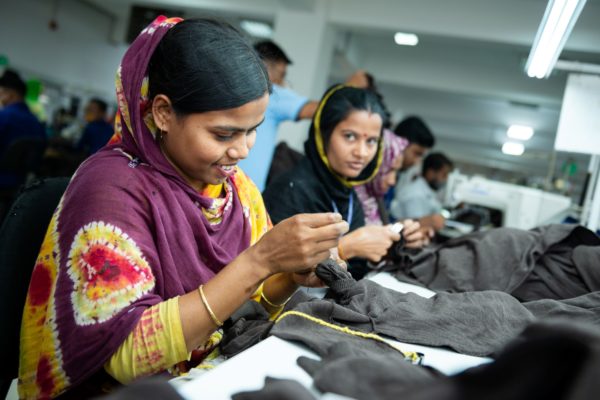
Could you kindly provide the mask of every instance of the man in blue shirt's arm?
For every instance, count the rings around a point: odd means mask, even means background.
[[[292,62],[282,49],[272,41],[263,41],[256,44],[255,48],[265,63],[271,81],[273,85],[273,89],[265,115],[265,120],[257,129],[256,140],[248,157],[239,163],[240,167],[253,181],[261,192],[265,189],[266,180],[275,148],[278,125],[285,121],[294,121],[312,118],[318,106],[318,101],[312,101],[298,94],[284,86],[287,68]],[[367,87],[368,83],[365,72],[359,69],[346,83],[361,87]]]

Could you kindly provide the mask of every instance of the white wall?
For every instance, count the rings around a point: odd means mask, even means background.
[[[9,57],[10,65],[19,70],[28,78],[35,77],[54,82],[81,91],[89,91],[110,100],[114,99],[114,79],[116,70],[126,49],[124,44],[112,44],[109,39],[111,35],[111,22],[108,17],[83,3],[72,0],[60,0],[57,16],[58,30],[52,31],[48,28],[54,1],[40,0],[3,0],[0,4],[0,13],[3,17],[0,26],[0,53]]]
[[[293,90],[309,99],[319,99],[326,89],[328,73],[332,60],[336,35],[334,29],[327,23],[328,7],[328,2],[294,2],[288,1],[282,3],[277,10],[275,18],[274,41],[280,45],[290,57],[294,63],[288,67],[287,79],[290,83]],[[302,152],[303,144],[307,137],[310,124],[308,120],[299,122],[288,122],[281,124],[278,130],[278,141],[285,141],[291,147]],[[302,40],[298,40],[298,32],[302,32]],[[310,29],[305,28],[310,25]]]

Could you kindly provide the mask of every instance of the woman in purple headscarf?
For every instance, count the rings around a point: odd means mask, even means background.
[[[235,164],[247,155],[255,140],[255,129],[262,121],[269,98],[270,86],[264,65],[249,44],[231,26],[209,20],[187,20],[159,17],[139,35],[126,53],[119,68],[116,83],[118,106],[114,140],[84,163],[72,179],[50,223],[32,275],[23,317],[20,352],[19,391],[20,398],[51,398],[63,394],[83,399],[90,387],[97,391],[111,377],[121,382],[167,370],[189,359],[192,352],[209,352],[219,340],[218,327],[244,302],[252,296],[275,313],[299,286],[320,284],[310,269],[325,258],[348,227],[338,214],[329,213],[295,216],[271,228],[259,191]]]
[[[376,176],[369,183],[355,187],[355,190],[362,206],[365,217],[365,223],[368,225],[385,225],[389,223],[389,217],[383,203],[383,198],[387,192],[396,182],[396,175],[402,165],[403,155],[403,151],[408,145],[408,141],[396,135],[388,129],[384,129],[383,134],[383,159],[379,170]]]

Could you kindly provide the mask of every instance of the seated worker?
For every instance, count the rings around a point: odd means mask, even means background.
[[[376,175],[382,160],[383,147],[381,141],[383,110],[374,93],[360,88],[337,85],[327,91],[320,103],[312,123],[305,146],[306,157],[292,169],[276,178],[264,193],[265,204],[273,222],[277,223],[299,213],[335,211],[341,213],[350,226],[350,233],[341,238],[338,247],[339,258],[349,261],[349,271],[359,279],[368,271],[365,261],[379,262],[394,242],[400,239],[400,235],[386,226],[365,226],[364,214],[353,188],[369,181]],[[405,239],[413,246],[421,246],[423,237],[416,222],[407,221],[404,232]]]
[[[239,164],[262,192],[265,188],[268,174],[276,145],[277,128],[283,121],[293,121],[312,118],[318,105],[318,101],[312,101],[285,87],[285,79],[287,72],[287,67],[293,63],[283,50],[273,42],[268,40],[256,43],[255,48],[261,58],[265,62],[270,79],[273,85],[273,92],[270,98],[263,124],[258,128],[254,150],[247,158]],[[359,70],[348,79],[346,83],[365,88],[368,84],[364,71]]]
[[[403,164],[400,170],[401,174],[395,187],[399,188],[403,185],[410,182],[414,176],[409,170],[420,164],[426,152],[435,146],[435,138],[430,129],[422,119],[416,116],[409,116],[404,119],[398,124],[394,130],[396,135],[405,139],[408,141],[408,145],[403,152]]]
[[[116,381],[127,383],[139,377],[168,371],[176,373],[192,354],[200,360],[219,343],[221,324],[251,296],[276,314],[300,285],[313,286],[322,284],[312,271],[316,264],[328,258],[348,226],[337,213],[327,213],[295,216],[272,228],[259,191],[235,164],[249,153],[268,104],[270,85],[264,65],[245,37],[229,25],[205,19],[188,20],[160,17],[142,31],[126,52],[117,73],[117,130],[114,142],[90,157],[73,177],[51,221],[33,272],[23,313],[18,390],[20,399],[52,398],[64,393],[73,398],[88,398]]]
[[[81,137],[77,145],[77,150],[85,152],[86,155],[90,155],[96,152],[108,143],[114,132],[113,130],[113,126],[106,121],[107,117],[107,103],[100,99],[95,98],[90,100],[85,109],[84,116],[87,124]]]
[[[39,121],[33,114],[25,103],[26,88],[26,84],[16,72],[8,68],[0,78],[0,158],[4,155],[9,146],[16,141],[22,138],[38,138],[45,142],[46,135],[44,126]]]
[[[385,104],[384,99],[377,86],[375,79],[371,74],[367,73],[367,76],[369,84],[368,89],[374,92],[383,108],[384,113],[383,130],[382,140],[384,149],[382,163],[375,177],[369,182],[355,187],[356,193],[360,201],[365,217],[365,223],[368,225],[386,225],[390,223],[388,208],[386,201],[386,196],[396,184],[398,174],[404,163],[404,153],[410,144],[406,138],[396,135],[391,129],[390,113]]]
[[[396,135],[391,131],[384,129],[383,134],[383,156],[381,165],[379,170],[373,179],[369,182],[363,185],[356,186],[355,190],[362,207],[367,225],[386,225],[390,223],[390,219],[384,203],[384,196],[396,183],[397,175],[403,164],[403,152],[406,148],[408,144],[407,140]]]
[[[399,217],[393,214],[393,210],[391,208],[391,204],[397,192],[401,191],[403,186],[407,185],[418,173],[418,166],[421,162],[426,152],[433,147],[435,143],[435,139],[430,129],[421,118],[414,116],[409,116],[402,120],[394,129],[394,133],[398,136],[408,141],[408,144],[403,151],[403,162],[397,177],[397,181],[394,187],[385,196],[385,203],[390,212],[392,219],[399,219]]]
[[[445,219],[441,214],[442,206],[436,196],[436,192],[446,184],[449,174],[453,168],[453,163],[443,153],[431,153],[425,158],[422,168],[422,174],[414,179],[411,183],[403,187],[401,191],[397,193],[392,205],[392,211],[393,215],[403,218],[410,218],[417,219],[422,226],[432,228],[437,231],[443,228],[445,223]]]

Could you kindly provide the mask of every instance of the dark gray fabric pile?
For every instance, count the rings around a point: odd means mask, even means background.
[[[600,239],[592,232],[581,226],[563,224],[545,226],[527,231],[509,228],[501,228],[470,234],[424,250],[416,254],[408,252],[397,256],[394,262],[386,264],[386,270],[395,271],[399,279],[415,280],[421,284],[435,291],[464,292],[487,290],[495,290],[511,293],[522,301],[542,299],[565,299],[600,290],[600,272],[598,267],[600,259]]]
[[[331,392],[351,397],[357,399],[398,399],[408,388],[416,386],[424,387],[426,384],[435,382],[442,375],[431,369],[400,361],[392,355],[386,354],[367,354],[357,347],[350,346],[347,342],[332,344],[320,361],[306,357],[300,357],[297,361],[300,366],[313,377],[315,386],[323,392]]]
[[[453,294],[443,293],[429,299],[412,294],[403,294],[383,287],[370,281],[355,281],[348,273],[333,265],[317,267],[317,274],[331,288],[326,299],[316,299],[298,304],[294,310],[340,326],[346,326],[361,332],[381,334],[400,341],[439,347],[447,347],[464,354],[487,356],[499,349],[518,334],[534,319],[534,315],[513,297],[501,292],[482,292]],[[291,315],[282,319],[271,329],[271,334],[285,339],[300,341],[321,355],[331,344],[341,341],[365,342],[363,338],[357,338],[328,329],[300,316]]]
[[[481,356],[493,355],[535,320],[562,317],[577,322],[583,322],[600,327],[600,292],[591,293],[568,300],[539,300],[523,304],[507,293],[496,291],[457,293],[439,293],[431,298],[424,298],[410,293],[404,294],[383,287],[371,281],[355,281],[350,275],[334,264],[328,264],[317,267],[317,274],[330,288],[327,298],[299,304],[296,309],[317,315],[323,319],[347,325],[363,332],[373,332],[405,342],[450,348],[460,353]],[[321,304],[329,301],[329,306]]]
[[[317,323],[323,321],[338,327],[345,327],[358,332],[378,334],[404,342],[452,349],[460,353],[478,356],[492,356],[533,322],[554,318],[562,318],[574,322],[586,323],[600,328],[600,292],[595,292],[567,300],[539,300],[522,303],[507,293],[496,291],[457,293],[439,293],[431,298],[424,298],[411,293],[403,294],[366,280],[357,281],[348,273],[332,262],[318,266],[317,274],[330,288],[325,299],[306,299],[305,295],[298,295],[287,308],[302,315],[284,312],[275,325],[264,317],[262,321],[254,321],[243,318],[237,322],[237,328],[226,332],[223,349],[225,354],[234,354],[255,343],[269,334],[285,339],[301,342],[322,356],[332,344],[343,341],[368,350],[369,354],[390,352],[389,347],[377,340],[367,339]],[[316,318],[316,322],[305,316]]]
[[[225,321],[223,328],[225,333],[219,345],[221,354],[227,357],[231,357],[259,342],[267,337],[273,323],[269,321],[269,314],[262,305],[254,301],[248,301]]]
[[[277,379],[269,377],[266,377],[264,386],[262,389],[254,391],[249,391],[237,393],[232,396],[232,400],[316,400],[315,398],[306,388],[296,381],[285,379]]]
[[[432,399],[441,400],[529,400],[533,399],[556,400],[589,400],[596,399],[600,390],[600,380],[597,375],[600,370],[600,332],[597,327],[559,319],[530,325],[500,353],[494,362],[469,369],[453,376],[444,376],[429,368],[409,364],[391,354],[370,354],[362,349],[345,342],[334,343],[323,352],[321,361],[301,356],[297,362],[313,379],[314,386],[323,393],[334,393],[360,400],[428,400]],[[295,381],[267,378],[263,390],[235,394],[232,399],[239,400],[267,399],[308,400],[314,399],[309,391]]]
[[[596,399],[600,390],[598,375],[600,368],[600,333],[597,328],[584,325],[573,326],[566,321],[555,321],[551,323],[538,323],[530,326],[500,354],[495,362],[470,369],[450,377],[439,375],[423,367],[398,362],[381,355],[366,356],[362,354],[355,354],[353,349],[342,343],[332,346],[320,362],[300,356],[297,363],[313,377],[315,386],[322,392],[331,392],[362,400],[381,400],[392,399],[415,400],[480,400],[529,400],[533,399],[556,400],[571,400]]]

